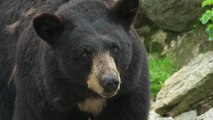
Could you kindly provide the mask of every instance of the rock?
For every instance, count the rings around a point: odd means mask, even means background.
[[[195,120],[197,116],[197,111],[196,110],[192,110],[187,112],[186,112],[179,115],[174,118],[174,120]]]
[[[151,109],[149,116],[149,120],[175,120],[173,118],[169,117],[162,117],[154,111],[152,110]]]
[[[200,108],[199,104],[201,100],[202,101],[206,101],[207,102],[202,104],[211,107],[213,107],[213,79],[213,51],[202,54],[195,58],[194,60],[174,74],[165,82],[163,87],[156,97],[155,107],[154,108],[156,112],[163,116],[165,116],[165,115],[174,117],[175,116],[189,110],[193,108],[195,109],[199,107]]]
[[[205,52],[213,50],[213,45],[211,41],[207,41],[207,37],[208,38],[205,32],[206,27],[196,27],[198,28],[179,34],[173,34],[174,32],[171,34],[170,34],[167,32],[166,31],[167,36],[168,36],[166,40],[166,44],[164,45],[164,49],[161,54],[164,55],[173,56],[178,64],[178,65],[183,66],[190,62],[192,58],[193,58],[201,53],[205,53]]]
[[[198,117],[197,118],[196,120],[213,120],[213,109],[210,109],[209,111]]]
[[[149,18],[152,21],[159,27],[167,30],[176,31],[184,31],[193,28],[194,24],[199,21],[199,18],[202,12],[201,5],[201,4],[203,0],[160,0],[140,0],[141,2],[141,6],[142,14],[143,14]]]
[[[205,28],[201,27],[199,28],[198,28],[188,32],[186,32],[182,35],[178,36],[176,40],[175,40],[177,43],[176,51],[175,56],[176,54],[176,60],[180,65],[184,65],[189,62],[192,58],[198,55],[200,54],[198,53],[205,52],[211,50],[213,50],[213,44],[210,43],[210,41],[207,41],[207,37],[205,32]]]
[[[165,45],[165,42],[167,38],[167,33],[162,30],[158,30],[152,37],[151,35],[151,40],[154,42],[158,43],[162,45]]]

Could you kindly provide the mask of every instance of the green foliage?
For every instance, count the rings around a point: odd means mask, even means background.
[[[213,0],[204,0],[202,3],[202,7],[207,7],[205,6],[213,5]]]
[[[209,9],[208,8],[202,16],[201,16],[200,20],[202,23],[203,24],[207,24],[206,33],[208,34],[209,38],[207,38],[211,41],[213,41],[213,8]],[[202,7],[205,7],[210,6],[210,8],[212,4],[213,6],[213,0],[204,0],[202,3]]]
[[[153,55],[149,55],[149,65],[151,80],[151,85],[152,97],[155,98],[157,93],[158,93],[166,79],[170,77],[173,73],[177,71],[179,67],[178,66],[174,60],[170,57],[160,57],[160,56],[156,54],[151,54]]]

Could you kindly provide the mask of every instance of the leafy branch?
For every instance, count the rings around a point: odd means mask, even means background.
[[[201,16],[200,20],[202,23],[203,24],[207,25],[206,32],[208,35],[208,39],[211,41],[213,41],[213,8],[209,9],[208,8],[202,16]],[[203,8],[206,7],[210,6],[210,8],[213,4],[213,0],[205,0],[202,2],[202,6]]]

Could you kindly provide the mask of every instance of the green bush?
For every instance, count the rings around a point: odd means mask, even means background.
[[[174,60],[170,57],[160,57],[160,56],[156,54],[151,54],[153,55],[149,55],[149,65],[151,81],[151,93],[154,100],[156,96],[156,95],[159,91],[163,85],[164,81],[171,76],[174,72],[178,70],[179,67],[178,66]]]
[[[204,8],[205,7],[209,7],[209,10],[208,8],[202,16],[201,15],[200,22],[201,20],[202,24],[206,24],[207,25],[206,32],[208,34],[209,38],[207,38],[211,41],[213,41],[213,8],[210,9],[210,6],[211,8],[213,4],[213,0],[204,0],[202,3],[202,7]]]

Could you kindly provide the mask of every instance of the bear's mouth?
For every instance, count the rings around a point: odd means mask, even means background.
[[[115,94],[116,96],[119,90],[119,88],[114,92],[109,92],[111,93],[104,92],[99,94],[101,97],[106,98],[110,98],[115,96]]]

